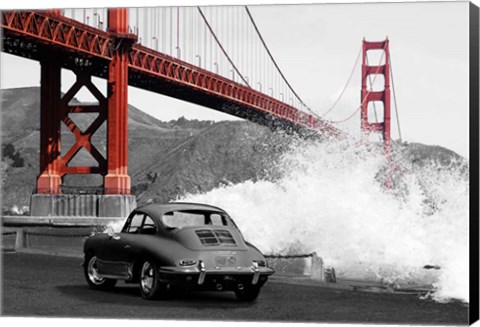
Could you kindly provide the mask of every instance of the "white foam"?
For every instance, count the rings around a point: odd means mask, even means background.
[[[387,191],[377,176],[386,163],[384,156],[379,152],[371,151],[344,143],[330,142],[318,143],[298,141],[282,158],[278,166],[281,177],[274,181],[248,181],[235,185],[222,186],[205,194],[188,195],[182,200],[211,204],[224,208],[235,220],[247,239],[256,245],[265,253],[311,252],[316,251],[324,260],[326,265],[335,267],[338,276],[357,278],[381,279],[387,282],[420,284],[435,283],[438,290],[433,296],[438,302],[454,298],[468,302],[468,180],[456,169],[439,169],[435,166],[402,171],[401,176],[401,186],[394,191]],[[426,264],[439,265],[442,269],[435,271],[422,269]]]

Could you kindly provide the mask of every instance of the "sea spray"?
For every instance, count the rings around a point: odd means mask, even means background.
[[[398,162],[399,166],[396,172],[396,184],[392,190],[385,189],[383,172],[387,163],[382,151],[343,142],[317,142],[297,140],[289,151],[285,153],[277,164],[277,177],[268,180],[248,181],[234,185],[225,185],[204,194],[192,194],[185,196],[182,200],[216,205],[225,209],[232,215],[247,239],[254,243],[265,253],[287,254],[293,249],[307,253],[315,251],[322,257],[326,265],[335,267],[338,276],[382,280],[387,283],[434,284],[436,288],[433,298],[439,301],[447,301],[453,298],[468,302],[468,180],[458,165],[441,167],[434,163],[416,167],[409,162]],[[431,271],[422,268],[426,265],[439,265],[441,270]]]

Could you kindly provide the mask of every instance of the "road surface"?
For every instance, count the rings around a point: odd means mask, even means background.
[[[142,299],[136,286],[120,282],[113,291],[103,292],[89,289],[84,279],[81,265],[82,259],[38,254],[16,253],[3,253],[3,316],[79,317],[129,318],[209,320],[317,322],[341,322],[345,323],[360,322],[370,323],[453,324],[467,324],[468,306],[458,302],[442,304],[427,300],[420,300],[417,295],[367,292],[312,285],[297,285],[280,281],[268,281],[258,299],[252,303],[238,302],[233,293],[220,292],[183,294],[167,301],[147,301]]]

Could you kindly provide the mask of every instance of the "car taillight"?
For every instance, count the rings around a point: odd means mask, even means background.
[[[266,267],[267,265],[266,266],[266,261],[262,260],[258,260],[260,261],[256,261],[259,267]]]
[[[197,262],[194,260],[188,259],[184,259],[179,262],[180,267],[181,266],[191,266],[196,264]]]

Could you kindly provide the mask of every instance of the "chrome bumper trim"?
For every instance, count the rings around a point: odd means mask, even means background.
[[[198,285],[202,285],[205,279],[206,273],[205,265],[204,265],[203,261],[200,260],[199,263],[199,268],[200,272],[198,280]]]
[[[252,285],[256,285],[258,282],[260,275],[260,271],[258,267],[258,263],[255,261],[253,261],[253,264],[252,269],[254,273],[252,280]]]

